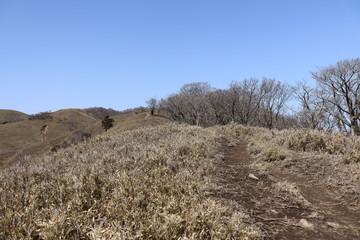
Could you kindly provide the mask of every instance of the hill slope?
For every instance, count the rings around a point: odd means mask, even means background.
[[[123,115],[115,118],[115,126],[106,132],[101,131],[101,125],[98,121],[85,130],[94,132],[93,137],[76,145],[71,145],[56,152],[33,157],[25,156],[12,167],[0,171],[0,203],[0,239],[207,239],[301,239],[316,240],[359,239],[360,235],[360,188],[360,137],[347,137],[339,133],[327,133],[309,130],[287,130],[279,131],[231,124],[224,126],[205,128],[173,123],[161,117],[148,117],[146,112]]]
[[[85,134],[95,136],[104,132],[100,121],[87,114],[87,110],[75,109],[65,109],[50,114],[50,118],[43,120],[29,120],[8,124],[0,125],[0,168],[8,166],[14,162],[18,161],[23,155],[30,155],[34,156],[48,151],[55,146],[66,146],[74,141],[68,139],[81,138],[81,134]],[[170,121],[160,116],[145,117],[149,114],[146,112],[131,112],[114,117],[114,129],[123,131],[128,130],[135,129],[146,126],[156,126]],[[40,130],[44,124],[49,126],[45,142],[41,142],[41,137]]]
[[[56,141],[57,140],[61,141],[75,131],[75,130],[82,129],[96,122],[96,120],[82,112],[82,110],[76,109],[69,109],[67,110],[61,110],[50,114],[51,118],[44,120],[27,120],[19,122],[1,125],[0,126],[0,154],[24,149],[37,144],[41,144],[41,138],[40,131],[43,125],[48,125],[49,129],[46,138],[48,142]]]
[[[209,197],[208,194],[214,187],[209,180],[220,158],[221,146],[218,141],[219,134],[214,130],[171,123],[153,127],[144,126],[149,120],[144,120],[144,114],[123,117],[122,124],[118,123],[114,128],[87,141],[41,158],[27,158],[15,168],[0,171],[0,220],[0,239],[214,239],[255,239],[258,235],[241,209],[229,202]],[[141,128],[133,130],[122,130],[126,128],[132,128],[143,124]],[[133,124],[124,127],[126,122]]]
[[[29,117],[30,116],[26,114],[21,112],[12,110],[0,109],[0,124],[12,123],[27,120]]]

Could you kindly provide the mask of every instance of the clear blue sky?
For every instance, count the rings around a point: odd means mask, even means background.
[[[184,83],[205,81],[217,88],[227,88],[230,81],[253,77],[260,78],[264,76],[293,84],[304,79],[311,81],[309,72],[347,58],[360,58],[360,0],[250,0],[246,1],[216,0],[122,0],[112,1],[68,0],[55,1],[45,0],[0,0],[0,109],[15,109],[29,114],[49,110],[54,111],[65,108],[110,107],[119,110],[145,105],[145,101],[152,97],[163,98],[177,91]]]

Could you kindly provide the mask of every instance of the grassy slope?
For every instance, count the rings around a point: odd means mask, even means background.
[[[94,133],[93,137],[85,142],[44,157],[25,158],[25,163],[0,172],[0,203],[0,217],[1,221],[0,238],[21,239],[32,237],[51,239],[205,239],[211,238],[228,239],[256,238],[257,233],[242,222],[251,222],[245,215],[231,204],[209,198],[206,193],[215,188],[211,179],[216,162],[221,159],[220,144],[222,135],[228,137],[231,145],[235,146],[240,138],[248,138],[250,152],[259,158],[255,167],[266,176],[268,170],[274,167],[298,173],[310,173],[319,185],[332,187],[334,191],[346,194],[360,194],[357,185],[360,173],[358,153],[360,149],[360,137],[349,138],[339,134],[327,134],[315,131],[303,130],[270,131],[266,129],[231,125],[206,129],[178,124],[165,124],[169,121],[160,117],[155,117],[145,120],[146,112],[136,114],[132,113],[115,117],[115,127],[102,134],[100,121],[86,130]],[[275,184],[279,192],[286,191],[296,199],[302,196],[294,184],[285,181]],[[326,174],[320,175],[318,169],[326,167]],[[337,186],[339,182],[344,183],[341,187]]]
[[[163,124],[168,123],[171,121],[161,116],[152,116],[146,120],[146,115],[148,115],[148,112],[131,112],[129,113],[123,114],[119,116],[113,117],[114,121],[114,127],[109,130],[110,131],[118,130],[121,131],[132,130],[140,128],[140,127],[155,126]],[[92,133],[92,135],[97,135],[103,133],[103,130],[101,126],[101,121],[98,121],[98,122],[88,128],[87,129],[88,132]]]
[[[20,121],[28,119],[29,116],[27,114],[17,111],[12,110],[0,109],[0,123],[7,122],[13,122]]]
[[[43,239],[247,239],[254,238],[258,235],[249,225],[244,223],[244,219],[249,220],[241,211],[230,203],[210,198],[206,193],[215,187],[210,180],[216,164],[221,158],[219,154],[221,148],[219,133],[216,129],[207,129],[171,123],[163,124],[164,119],[154,117],[146,122],[144,118],[145,113],[118,117],[116,126],[107,132],[92,138],[87,141],[42,158],[30,159],[25,163],[2,171],[0,175],[0,239],[26,239],[30,238]],[[162,122],[159,126],[143,126],[156,125]]]
[[[51,142],[55,140],[62,140],[71,134],[73,129],[81,129],[86,127],[91,124],[94,124],[96,120],[82,112],[82,110],[72,109],[62,110],[52,113],[53,119],[47,120],[29,120],[8,124],[0,125],[0,154],[15,151],[39,144],[41,144],[40,131],[43,125],[47,124],[49,128],[47,135],[47,141]]]
[[[83,110],[76,109],[64,109],[50,114],[54,118],[47,120],[28,120],[20,122],[2,125],[0,125],[0,168],[8,166],[19,160],[24,155],[32,155],[32,156],[47,152],[54,146],[62,143],[75,134],[80,133],[90,133],[94,136],[103,133],[101,122],[90,116]],[[139,113],[129,113],[114,117],[114,129],[125,130],[135,129],[144,126],[153,126],[170,121],[162,117],[153,116],[147,121],[144,119],[148,112],[141,112]],[[40,129],[45,123],[50,127],[46,136],[46,142],[42,144],[40,137]]]

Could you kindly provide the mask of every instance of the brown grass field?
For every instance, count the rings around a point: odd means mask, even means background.
[[[233,124],[204,128],[175,123],[158,116],[146,117],[147,112],[130,113],[115,117],[114,127],[104,133],[100,123],[74,110],[54,113],[54,120],[64,118],[59,124],[58,132],[65,131],[61,141],[50,131],[56,127],[49,128],[49,140],[45,143],[36,143],[23,146],[33,151],[28,155],[25,150],[0,171],[0,239],[311,239],[360,239],[360,165],[360,137],[348,137],[338,133],[326,133],[309,130],[270,130]],[[85,122],[77,122],[77,130],[91,133],[92,137],[53,152],[49,150],[72,134],[66,132],[65,120],[86,118]],[[20,127],[19,123],[12,123],[14,131]],[[25,139],[35,139],[35,136],[24,136]],[[32,128],[34,133],[41,122]]]
[[[101,122],[88,115],[85,110],[77,109],[64,109],[50,114],[53,119],[39,120],[26,120],[14,123],[4,124],[0,124],[0,168],[6,167],[17,161],[21,156],[28,155],[34,156],[48,151],[53,147],[61,144],[69,139],[85,133],[95,136],[104,132],[101,126]],[[137,128],[141,126],[152,126],[169,121],[164,118],[153,116],[151,121],[145,121],[146,112],[133,112],[114,117],[114,129],[125,130],[129,130]],[[45,142],[41,142],[41,137],[40,130],[44,124],[49,126],[48,132],[45,137]],[[5,110],[0,110],[0,116],[7,117],[11,113],[19,113],[15,111]],[[15,118],[5,118],[10,120]]]
[[[83,131],[88,127],[92,125],[97,121],[84,113],[84,111],[77,109],[68,109],[51,113],[52,119],[40,120],[26,120],[14,123],[0,125],[0,167],[8,166],[19,158],[19,155],[36,155],[42,152],[46,152],[51,147],[64,141],[78,131]],[[43,125],[49,125],[49,130],[45,138],[45,143],[41,142],[41,136],[40,131]],[[4,113],[1,110],[0,113]]]
[[[2,124],[7,122],[9,123],[19,121],[27,120],[29,116],[27,114],[17,111],[12,110],[0,109],[0,124]]]
[[[164,124],[165,119],[154,117],[145,122],[143,113],[122,118],[123,122],[135,118],[127,127],[120,126],[120,122],[107,132],[55,153],[39,157],[25,157],[17,164],[2,171],[0,177],[0,220],[0,239],[252,239],[258,236],[257,231],[252,227],[246,214],[236,205],[226,200],[207,197],[214,187],[210,177],[215,169],[217,162],[221,160],[219,139],[217,133],[212,129],[206,129],[171,123]],[[134,130],[122,130],[128,128]]]
[[[96,120],[82,112],[82,110],[74,109],[70,109],[66,110],[61,110],[57,112],[51,113],[52,119],[44,120],[27,120],[14,123],[0,125],[0,154],[19,150],[41,143],[41,138],[40,131],[42,126],[46,124],[49,125],[49,130],[47,136],[47,141],[53,141],[57,139],[63,139],[70,135],[74,131],[78,129],[82,129],[96,122]]]

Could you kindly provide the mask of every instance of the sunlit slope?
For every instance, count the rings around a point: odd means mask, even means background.
[[[51,113],[52,118],[44,120],[27,120],[19,122],[0,125],[0,154],[20,150],[41,143],[41,138],[40,131],[43,125],[48,125],[49,129],[46,135],[46,141],[51,142],[57,139],[61,140],[72,134],[74,131],[85,128],[95,123],[95,119],[86,114],[82,110],[76,109],[68,109]]]
[[[0,109],[0,124],[16,122],[20,121],[27,120],[29,116],[27,114],[17,111],[12,110]]]
[[[108,131],[121,131],[132,130],[144,127],[161,125],[164,124],[171,122],[172,121],[164,117],[155,115],[156,116],[150,116],[148,111],[144,111],[142,112],[132,112],[113,117],[114,121],[114,127],[109,129]],[[101,121],[98,122],[85,130],[89,132],[93,135],[97,135],[104,132],[104,131],[101,125]]]
[[[27,159],[23,164],[15,165],[13,170],[8,169],[0,171],[0,189],[7,189],[0,194],[0,216],[2,220],[0,226],[0,239],[215,239],[255,239],[258,234],[247,222],[249,221],[243,212],[234,205],[207,196],[215,188],[209,180],[221,156],[220,151],[221,145],[218,140],[219,134],[214,130],[174,123],[162,124],[165,120],[155,117],[145,120],[146,113],[124,115],[116,119],[115,127],[110,130],[83,142],[41,157]],[[144,125],[161,124],[151,128]],[[138,129],[123,131],[132,128]]]
[[[43,120],[28,120],[15,123],[0,125],[0,168],[7,167],[20,160],[25,155],[36,156],[40,154],[45,154],[51,150],[54,146],[63,146],[63,143],[74,137],[84,134],[94,137],[105,132],[100,121],[87,114],[86,111],[78,109],[66,109],[51,113],[51,119]],[[149,116],[148,112],[145,111],[141,112],[131,112],[114,117],[114,127],[109,130],[110,132],[115,130],[122,131],[137,129],[147,126],[155,126],[170,122],[168,119],[158,116]],[[41,137],[40,130],[44,124],[50,126],[46,136],[45,142],[41,142]],[[70,144],[64,144],[67,146]]]

